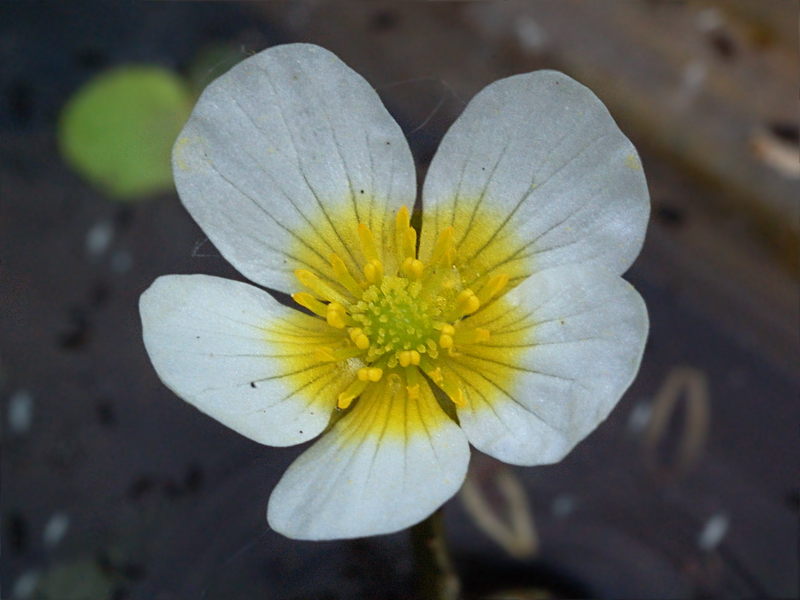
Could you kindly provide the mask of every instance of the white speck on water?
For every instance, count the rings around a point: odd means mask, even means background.
[[[529,15],[522,15],[515,19],[514,26],[514,31],[519,43],[523,50],[534,53],[541,52],[546,46],[548,42],[548,36],[544,29]]]
[[[717,512],[708,519],[703,528],[698,538],[698,546],[701,550],[710,551],[716,548],[722,540],[728,531],[730,522],[728,516],[722,512]]]
[[[576,501],[574,495],[563,493],[554,498],[551,505],[551,512],[555,517],[560,518],[566,517],[574,511],[576,505]]]
[[[25,599],[31,597],[35,590],[41,577],[39,570],[28,570],[21,575],[14,583],[12,589],[12,594],[13,598]]]
[[[635,434],[639,434],[646,428],[650,421],[652,414],[652,406],[650,402],[640,402],[634,407],[629,416],[628,421],[628,427],[629,431]]]
[[[29,391],[23,389],[15,392],[11,397],[9,401],[8,412],[8,420],[10,431],[15,434],[21,435],[27,433],[31,426],[33,413],[33,397]]]
[[[67,513],[63,511],[58,511],[49,520],[45,526],[43,533],[43,542],[46,547],[51,549],[56,547],[62,540],[69,529],[70,519]]]
[[[92,258],[97,258],[106,252],[113,240],[114,234],[114,228],[112,222],[108,220],[101,220],[96,223],[89,229],[86,240],[86,252]]]
[[[723,21],[721,13],[715,8],[707,8],[698,12],[695,17],[695,25],[698,30],[705,33],[712,32],[718,29],[723,25]]]
[[[131,252],[127,250],[119,250],[111,256],[110,263],[111,269],[118,274],[124,274],[130,271],[133,265],[133,258]]]

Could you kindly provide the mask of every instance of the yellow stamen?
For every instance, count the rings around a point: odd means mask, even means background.
[[[396,218],[396,234],[398,237],[403,235],[406,230],[410,227],[410,214],[408,209],[404,204],[398,211]]]
[[[445,251],[441,257],[438,262],[439,265],[445,267],[451,267],[455,263],[456,257],[456,251],[454,247],[450,247]]]
[[[436,366],[436,368],[427,373],[433,382],[439,385],[443,382],[443,376],[441,371],[441,367]]]
[[[442,231],[434,247],[430,260],[430,264],[437,264],[443,256],[452,246],[452,242],[455,229],[451,226]]]
[[[328,304],[326,314],[326,319],[329,325],[337,328],[342,329],[349,325],[353,326],[357,325],[356,321],[348,314],[344,306],[337,302],[332,302]]]
[[[402,237],[401,248],[401,261],[407,258],[416,258],[416,251],[417,233],[415,229],[408,227],[405,231]]]
[[[432,368],[432,364],[426,360],[423,363],[423,369],[430,378],[451,400],[457,406],[462,407],[466,405],[466,398],[460,386],[451,381],[444,378],[440,367]]]
[[[354,327],[349,330],[349,334],[350,338],[353,342],[359,349],[364,350],[368,349],[370,345],[370,342],[368,337],[360,327]]]
[[[419,365],[421,357],[420,353],[416,350],[412,350],[408,351],[402,351],[398,354],[398,358],[399,362],[402,367],[406,367],[410,365]]]
[[[420,376],[416,366],[408,366],[405,368],[407,389],[409,399],[418,399],[420,395]]]
[[[361,242],[362,250],[368,262],[381,260],[377,252],[373,236],[369,228],[365,224],[361,223],[358,226],[358,234]]]
[[[362,288],[356,280],[350,273],[342,259],[334,253],[332,253],[329,258],[330,263],[333,269],[336,279],[349,291],[357,298],[360,298],[363,292]]]
[[[342,348],[335,350],[329,347],[320,347],[315,350],[315,357],[322,362],[337,362],[355,357],[360,355],[364,352],[359,348],[353,347]]]
[[[479,327],[472,330],[460,330],[454,338],[454,342],[458,344],[472,344],[481,343],[490,339],[490,331],[484,328]]]
[[[477,295],[481,305],[485,305],[501,291],[505,288],[509,281],[509,276],[505,274],[500,274],[494,276],[485,284]]]
[[[421,280],[424,269],[424,264],[419,260],[411,257],[407,257],[402,264],[401,269],[408,279],[415,281]]]
[[[457,313],[456,318],[458,318],[475,313],[480,307],[481,303],[479,299],[471,289],[466,289],[461,291],[456,299],[456,311]]]
[[[371,259],[364,267],[364,274],[368,282],[379,286],[382,280],[384,272],[382,262],[376,259]]]
[[[295,271],[295,274],[302,284],[324,300],[330,301],[334,301],[347,304],[347,300],[340,293],[335,290],[327,283],[321,280],[318,276],[307,270],[300,269]]]
[[[326,319],[327,313],[327,306],[315,298],[310,293],[304,292],[299,292],[292,295],[293,300],[298,304],[306,308],[315,314]]]
[[[357,376],[360,381],[371,382],[377,382],[381,379],[383,374],[383,370],[379,368],[373,367],[365,367],[358,370]]]
[[[348,408],[354,399],[358,397],[365,389],[370,381],[366,380],[362,380],[358,377],[346,390],[340,393],[338,397],[337,408],[342,409],[342,410]]]

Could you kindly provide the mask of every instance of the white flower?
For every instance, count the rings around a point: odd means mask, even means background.
[[[620,277],[640,251],[649,214],[648,194],[638,154],[591,91],[561,73],[545,70],[499,80],[476,96],[442,141],[425,181],[419,244],[408,215],[416,196],[413,160],[403,135],[368,83],[327,50],[304,43],[274,47],[242,62],[206,89],[172,151],[175,180],[184,205],[224,256],[248,278],[259,285],[289,293],[314,316],[283,306],[256,286],[200,275],[160,277],[142,296],[140,305],[146,348],[162,381],[182,398],[248,438],[276,447],[298,444],[323,434],[287,471],[270,497],[267,517],[272,528],[291,538],[319,540],[373,535],[401,530],[425,518],[460,489],[467,470],[470,445],[503,461],[523,466],[557,462],[606,418],[637,373],[648,329],[647,311],[638,293]]]

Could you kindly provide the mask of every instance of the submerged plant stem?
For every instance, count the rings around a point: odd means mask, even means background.
[[[444,534],[444,526],[441,508],[427,518],[410,529],[412,547],[417,575],[417,579],[421,597],[427,600],[455,600],[460,597],[461,583],[453,565]]]

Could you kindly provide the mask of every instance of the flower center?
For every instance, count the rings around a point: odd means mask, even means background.
[[[508,283],[508,275],[495,275],[477,292],[463,288],[457,267],[452,227],[445,229],[439,238],[426,265],[416,257],[416,230],[411,227],[408,209],[404,206],[397,214],[395,237],[398,269],[395,274],[387,275],[377,252],[371,230],[359,223],[358,231],[364,263],[362,273],[352,274],[338,255],[330,255],[334,286],[306,270],[296,270],[297,279],[311,291],[293,294],[294,301],[326,320],[331,327],[342,330],[342,342],[336,346],[316,348],[316,356],[320,361],[331,362],[359,359],[362,364],[353,383],[339,395],[337,406],[341,409],[347,408],[370,384],[380,381],[386,372],[405,380],[408,396],[413,399],[419,397],[420,371],[426,375],[458,405],[465,405],[464,394],[456,381],[447,379],[442,375],[441,361],[459,354],[459,347],[484,342],[490,338],[489,330],[469,326],[468,318],[500,292]]]

